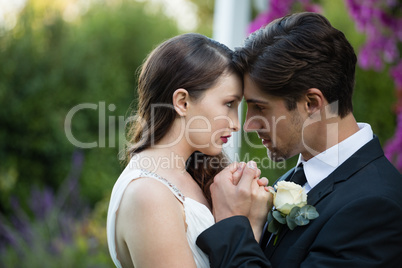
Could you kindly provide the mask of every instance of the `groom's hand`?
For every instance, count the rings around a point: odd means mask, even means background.
[[[254,161],[250,161],[247,165],[240,163],[234,163],[229,166],[216,175],[213,182],[210,186],[213,205],[213,212],[216,222],[229,217],[237,215],[242,215],[248,217],[250,213],[250,209],[261,194],[261,190],[267,194],[263,188],[264,187],[258,187],[256,180],[261,172]]]

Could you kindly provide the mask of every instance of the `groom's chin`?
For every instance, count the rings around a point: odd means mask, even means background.
[[[272,150],[267,149],[267,155],[270,160],[274,162],[282,162],[288,159],[290,157],[286,157],[286,156],[275,151],[270,151]]]

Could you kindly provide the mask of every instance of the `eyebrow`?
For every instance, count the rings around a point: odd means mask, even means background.
[[[246,101],[247,103],[260,104],[268,104],[268,102],[260,100],[254,99],[247,99]]]
[[[241,94],[241,96],[239,95],[230,95],[230,97],[234,97],[235,98],[239,101],[241,101],[243,97]]]

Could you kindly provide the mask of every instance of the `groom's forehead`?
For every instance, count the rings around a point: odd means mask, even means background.
[[[273,101],[274,101],[280,98],[276,97],[266,93],[261,90],[257,87],[253,86],[249,87],[246,86],[243,92],[245,101],[248,103],[263,104],[268,104]]]
[[[244,77],[244,95],[264,95],[264,93],[261,89],[260,85],[259,85],[254,81],[250,77],[247,73]]]

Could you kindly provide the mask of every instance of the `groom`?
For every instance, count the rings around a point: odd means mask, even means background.
[[[369,124],[356,122],[352,112],[352,96],[355,79],[356,56],[344,34],[331,26],[327,19],[316,13],[298,13],[276,20],[247,38],[244,46],[236,52],[235,62],[244,71],[244,97],[248,104],[247,119],[244,127],[246,131],[256,131],[267,149],[270,158],[277,161],[299,155],[298,166],[305,178],[301,184],[305,187],[308,197],[307,202],[318,210],[319,216],[308,224],[291,230],[285,225],[276,237],[265,229],[260,244],[255,240],[250,225],[258,211],[251,213],[232,204],[239,204],[246,194],[238,189],[240,184],[227,186],[227,176],[217,174],[211,187],[214,211],[217,223],[198,236],[197,245],[210,256],[211,267],[402,267],[402,176],[385,157],[378,139],[373,133]],[[240,180],[249,180],[254,174],[247,167]],[[292,169],[279,179],[288,181],[295,171]],[[252,207],[252,201],[245,204]],[[266,213],[262,207],[260,213]]]

